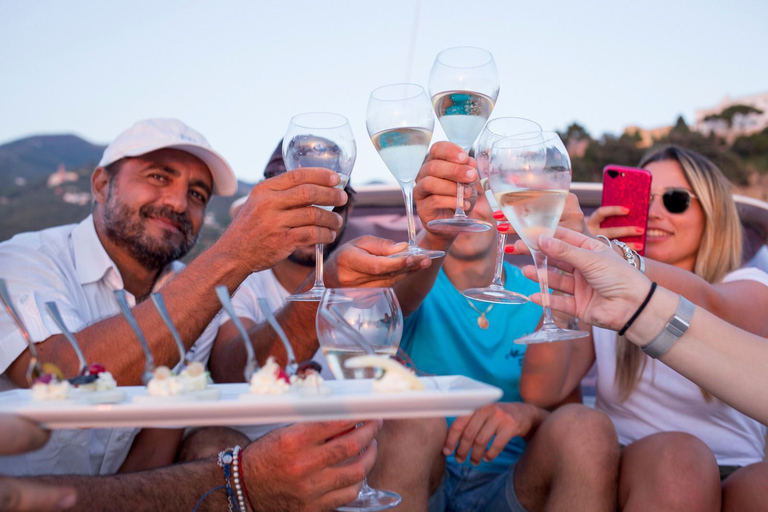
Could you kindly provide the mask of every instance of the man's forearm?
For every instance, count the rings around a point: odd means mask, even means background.
[[[223,484],[223,473],[213,458],[149,471],[102,477],[78,476],[74,475],[35,477],[28,480],[55,485],[75,487],[77,491],[77,501],[75,506],[68,510],[79,511],[109,510],[129,512],[167,510],[192,510],[204,494],[211,489]],[[216,511],[227,510],[226,492],[221,489],[211,493],[203,502],[198,510],[203,511]]]

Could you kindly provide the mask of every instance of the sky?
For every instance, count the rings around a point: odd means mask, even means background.
[[[369,92],[380,85],[406,81],[426,86],[432,62],[439,51],[452,46],[478,46],[493,52],[502,88],[492,117],[519,116],[536,120],[546,129],[563,129],[576,120],[594,136],[608,132],[618,134],[629,124],[649,128],[673,124],[679,114],[692,124],[696,109],[714,106],[724,97],[768,92],[768,67],[766,63],[768,2],[757,0],[606,1],[514,0],[388,0],[382,3],[363,0],[290,1],[115,0],[0,0],[0,144],[36,134],[73,133],[95,143],[105,144],[137,120],[152,117],[178,117],[204,134],[214,148],[228,159],[241,181],[256,182],[293,114],[312,111],[335,112],[349,117],[359,150],[351,184],[364,184],[373,180],[396,183],[372,147],[364,124]],[[446,139],[437,125],[433,141]]]

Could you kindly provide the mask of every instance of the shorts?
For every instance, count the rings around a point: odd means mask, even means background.
[[[440,486],[430,498],[429,503],[429,512],[527,512],[516,497],[513,478],[515,466],[511,466],[507,471],[500,473],[481,471],[470,466],[453,464],[449,462],[446,465],[446,471]]]

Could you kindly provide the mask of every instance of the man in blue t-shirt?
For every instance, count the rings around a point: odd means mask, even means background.
[[[449,428],[443,450],[447,462],[441,488],[430,498],[430,510],[482,511],[589,510],[616,510],[616,483],[619,453],[615,432],[607,416],[581,405],[566,405],[551,413],[521,401],[519,382],[525,346],[514,344],[516,338],[534,331],[542,314],[541,308],[533,303],[506,305],[469,301],[459,291],[472,287],[488,286],[493,276],[496,244],[496,229],[481,233],[465,233],[457,236],[429,233],[431,237],[444,236],[447,255],[431,289],[417,310],[406,319],[401,345],[420,371],[441,375],[465,375],[503,389],[503,401],[483,407],[470,416],[449,419]],[[504,263],[504,288],[527,296],[539,290],[537,284],[526,279],[517,267]],[[478,185],[478,201],[470,216],[493,223],[491,208]],[[580,216],[573,214],[579,202],[571,194],[563,219],[581,224]],[[439,150],[445,154],[461,150],[445,146]],[[430,187],[441,186],[432,175]],[[563,435],[578,431],[578,436]]]

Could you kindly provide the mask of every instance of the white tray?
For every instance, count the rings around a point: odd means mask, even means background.
[[[333,391],[325,396],[303,396],[294,392],[282,395],[250,397],[242,400],[238,396],[249,391],[246,384],[214,384],[221,392],[221,398],[211,401],[170,401],[132,402],[133,397],[147,394],[145,387],[121,387],[128,397],[123,403],[94,405],[71,401],[57,402],[32,401],[29,390],[14,390],[0,393],[0,412],[17,414],[36,421],[49,428],[154,427],[178,427],[224,425],[246,425],[343,419],[379,419],[458,416],[471,413],[475,409],[499,399],[502,394],[501,389],[461,376],[420,377],[425,385],[425,390],[396,393],[371,392],[371,380],[326,381]]]

